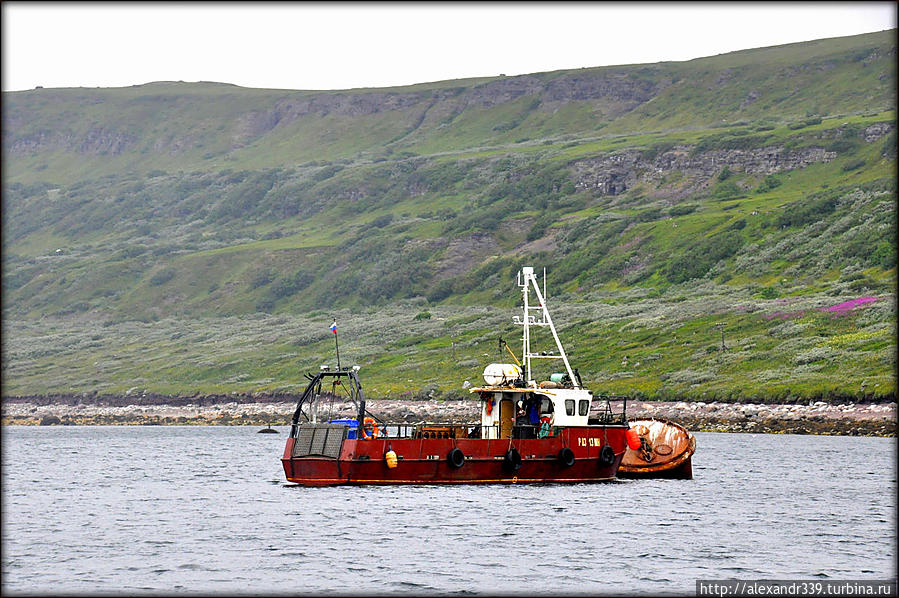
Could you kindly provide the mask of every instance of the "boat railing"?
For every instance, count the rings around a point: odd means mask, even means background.
[[[457,422],[419,422],[417,423],[393,423],[380,425],[375,437],[382,439],[498,439],[502,438],[525,439],[551,438],[558,435],[563,427],[525,424],[515,424],[510,427],[497,424],[485,426],[475,423],[461,424]],[[345,424],[318,424],[304,423],[291,428],[291,436],[297,439],[294,445],[293,456],[338,456],[343,440],[357,438],[355,427]],[[604,424],[618,424],[626,422],[622,415],[607,410],[589,419],[589,425]]]
[[[480,438],[481,424],[449,422],[420,422],[416,423],[396,423],[380,424],[376,433],[373,429],[370,433],[379,438]],[[300,444],[301,438],[304,443],[310,443],[313,448],[322,444],[323,434],[327,434],[327,438],[336,438],[335,431],[339,430],[343,440],[357,438],[356,426],[345,423],[299,423],[291,426],[290,437],[298,439],[296,444]],[[315,454],[314,450],[310,449],[310,454]]]
[[[615,395],[599,394],[594,397],[594,409],[591,410],[591,416],[588,421],[591,424],[600,424],[627,423],[626,411],[627,407],[627,395]],[[616,409],[613,405],[613,401],[620,402],[620,409]],[[598,403],[598,410],[596,407]]]
[[[481,427],[479,424],[467,423],[461,424],[457,422],[419,422],[411,424],[391,424],[380,429],[381,435],[390,438],[439,439],[480,438],[480,431]]]

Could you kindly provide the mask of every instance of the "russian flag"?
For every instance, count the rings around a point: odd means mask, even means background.
[[[335,334],[337,334],[337,324],[335,319],[330,327],[330,331],[334,333]]]

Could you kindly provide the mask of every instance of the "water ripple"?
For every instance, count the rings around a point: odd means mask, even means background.
[[[895,577],[895,439],[766,435],[699,434],[693,480],[627,480],[597,485],[306,488],[284,482],[280,462],[283,440],[242,428],[136,427],[6,427],[3,431],[3,591],[33,593],[246,593],[471,595],[550,594],[693,594],[696,579],[748,578],[771,579],[882,579]]]

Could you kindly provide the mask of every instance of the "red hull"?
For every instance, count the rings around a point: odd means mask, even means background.
[[[307,486],[350,485],[542,483],[569,483],[613,481],[626,448],[625,426],[565,427],[556,437],[540,439],[492,439],[382,438],[370,440],[347,439],[343,441],[338,458],[315,456],[292,457],[295,439],[288,438],[282,462],[288,481]],[[517,450],[521,457],[520,467],[515,471],[503,460],[510,447]],[[451,464],[448,455],[454,449],[460,449],[465,457],[463,465],[457,468]],[[610,444],[615,458],[608,464],[602,464],[600,453],[604,444]],[[398,455],[396,468],[389,468],[385,456],[390,448]],[[558,456],[567,447],[574,454],[574,464],[568,464]]]

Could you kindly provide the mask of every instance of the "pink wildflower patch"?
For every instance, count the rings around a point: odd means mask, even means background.
[[[832,306],[817,308],[818,311],[831,313],[833,317],[839,317],[845,315],[854,308],[875,302],[880,300],[880,297],[867,296],[847,301]],[[779,311],[763,315],[766,320],[778,319],[783,320],[800,317],[806,314],[806,310],[801,310],[790,312],[783,312]],[[776,301],[781,303],[781,300]]]
[[[847,301],[825,308],[819,308],[820,311],[831,312],[838,314],[847,312],[859,306],[878,301],[879,297],[868,296]]]

